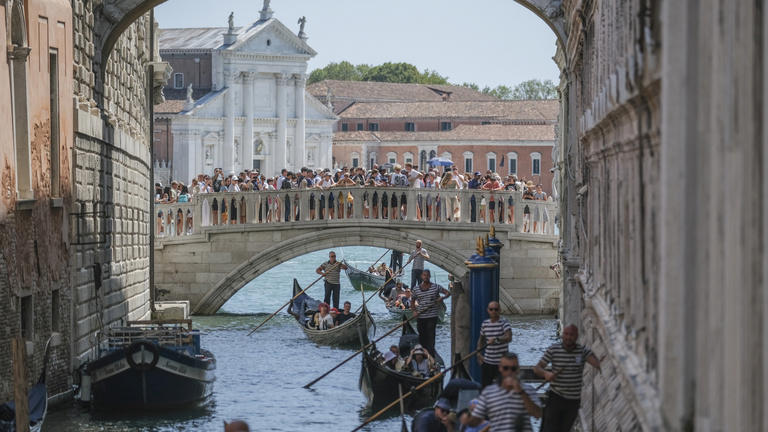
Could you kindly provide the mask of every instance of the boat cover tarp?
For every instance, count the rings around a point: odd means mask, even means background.
[[[45,383],[38,383],[29,389],[28,398],[30,425],[34,425],[42,421],[45,414],[47,401],[47,393]],[[15,431],[15,402],[11,401],[0,405],[0,432]]]
[[[305,293],[301,293],[295,300],[294,298],[291,308],[291,312],[300,316],[305,324],[307,319],[306,312],[310,311],[314,312],[318,310],[319,301],[310,297]],[[297,280],[294,279],[293,295],[295,295],[302,290]]]

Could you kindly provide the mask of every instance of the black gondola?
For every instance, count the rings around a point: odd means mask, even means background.
[[[403,372],[396,371],[380,363],[377,358],[381,355],[375,346],[363,351],[362,368],[359,383],[360,390],[368,397],[368,407],[382,407],[399,398],[399,386],[402,386],[403,395],[429,379]],[[406,410],[412,410],[432,405],[437,399],[442,390],[444,378],[440,377],[404,400]],[[418,341],[418,335],[409,322],[404,324],[400,342],[400,353],[408,353]],[[438,355],[434,360],[442,367],[443,361]]]

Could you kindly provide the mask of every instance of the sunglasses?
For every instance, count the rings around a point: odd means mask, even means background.
[[[517,366],[502,366],[501,369],[505,371],[510,371],[514,372],[518,371],[519,367]]]
[[[501,309],[499,308],[488,308],[488,311],[498,311]]]

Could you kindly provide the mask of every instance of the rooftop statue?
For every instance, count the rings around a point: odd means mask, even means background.
[[[235,13],[231,12],[228,18],[228,21],[229,33],[233,33],[234,31],[234,14]]]

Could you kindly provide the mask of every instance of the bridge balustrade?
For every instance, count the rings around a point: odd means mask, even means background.
[[[257,191],[198,194],[185,203],[156,203],[156,237],[175,237],[200,233],[208,227],[227,225],[280,225],[302,223],[330,224],[357,221],[377,221],[390,224],[407,222],[438,226],[495,225],[509,225],[514,232],[542,235],[555,235],[555,218],[559,212],[557,204],[550,199],[546,201],[523,200],[521,191],[491,191],[476,189],[451,190],[384,187],[359,187],[335,187],[327,189],[297,189],[273,191]]]

